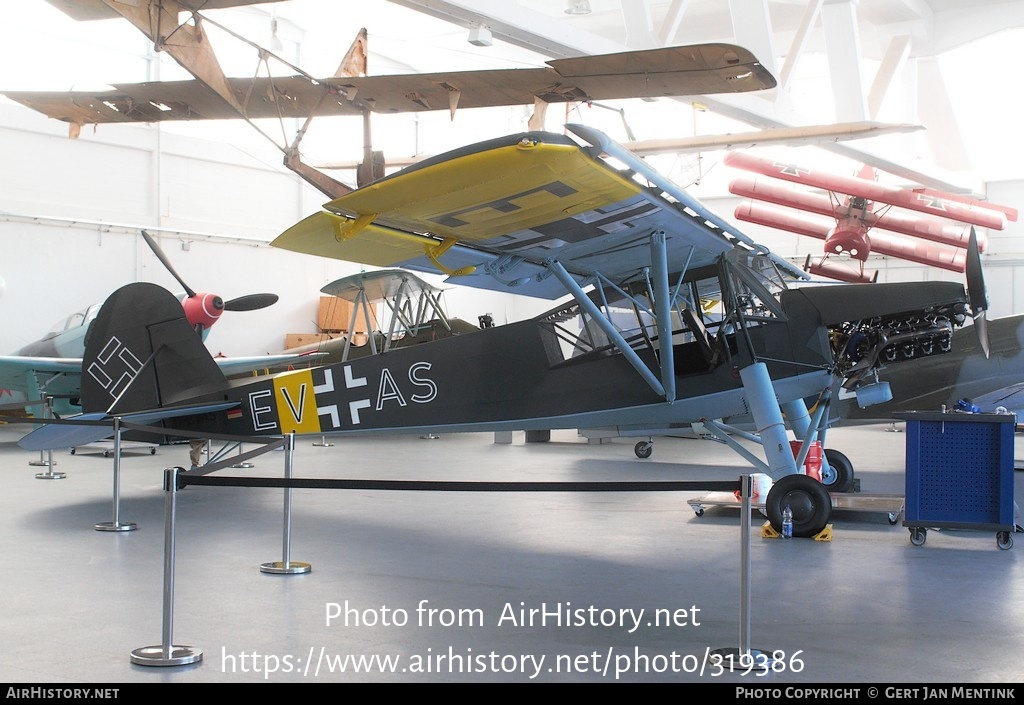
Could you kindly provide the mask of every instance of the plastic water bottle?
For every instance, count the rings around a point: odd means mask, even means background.
[[[784,508],[782,514],[782,536],[787,539],[792,538],[793,522],[793,514],[790,505],[787,504]]]

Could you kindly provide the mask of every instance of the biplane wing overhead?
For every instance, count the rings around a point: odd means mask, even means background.
[[[801,165],[759,158],[748,154],[734,152],[725,156],[724,163],[730,166],[756,172],[767,176],[843,194],[854,197],[960,221],[982,227],[1004,230],[1008,219],[1016,220],[1016,211],[980,201],[959,197],[929,189],[912,189],[889,186],[866,179],[839,175]]]
[[[50,92],[10,91],[2,94],[52,118],[76,124],[212,119],[307,118],[314,116],[380,114],[533,104],[537,99],[549,103],[753,91],[775,87],[775,79],[748,50],[729,44],[702,44],[547,61],[547,67],[311,79],[305,76],[226,78],[236,104],[232,105],[202,80],[117,84],[108,91]]]
[[[688,262],[690,267],[707,266],[745,237],[706,210],[677,187],[652,172],[645,176],[619,171],[567,136],[550,133],[526,133],[490,141],[425,161],[325,204],[325,210],[308,217],[270,243],[276,247],[382,267],[398,267],[446,275],[459,284],[553,299],[566,295],[564,285],[551,274],[545,262],[555,259],[578,284],[589,281],[595,271],[617,285],[643,275],[652,258],[649,236],[652,231],[666,231],[666,257],[673,262]],[[615,150],[603,135],[577,125],[569,128],[593,142],[595,150]],[[780,259],[778,264],[792,276],[801,277],[802,272]]]

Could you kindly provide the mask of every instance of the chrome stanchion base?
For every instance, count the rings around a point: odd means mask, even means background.
[[[242,462],[231,465],[232,468],[243,468],[248,469],[254,467],[254,464],[247,462]]]
[[[103,522],[95,524],[94,529],[98,531],[113,532],[120,532],[133,531],[137,529],[137,525],[132,522]]]
[[[151,666],[178,666],[196,663],[202,660],[203,652],[190,646],[174,645],[167,647],[159,645],[136,648],[131,653],[131,662],[138,665]]]
[[[751,649],[747,654],[738,648],[720,648],[709,651],[712,657],[717,656],[721,657],[720,667],[733,671],[741,670],[748,672],[764,672],[771,671],[777,660],[774,657],[773,652],[756,649]]]
[[[57,461],[39,460],[35,461],[29,461],[28,465],[32,466],[36,466],[47,467],[57,465]]]
[[[428,434],[419,436],[422,439],[431,440],[435,440],[440,438],[440,436],[432,433],[428,433]]]
[[[316,447],[332,447],[334,444],[325,440],[327,438],[322,436],[321,442],[313,442],[312,445]]]
[[[263,563],[260,567],[260,572],[271,574],[305,574],[311,572],[311,564],[302,562],[290,562],[286,563],[278,561],[278,562]]]
[[[38,473],[35,476],[36,479],[49,480],[66,479],[66,473],[60,472],[48,472]]]

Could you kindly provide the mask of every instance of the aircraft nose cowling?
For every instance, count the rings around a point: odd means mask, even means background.
[[[826,238],[825,250],[830,253],[849,253],[851,257],[865,262],[870,252],[870,244],[863,223],[855,219],[848,219],[840,222],[836,227],[831,230]]]
[[[183,306],[187,320],[194,328],[198,326],[205,330],[212,326],[220,317],[224,309],[224,303],[221,297],[213,294],[199,294],[184,300]]]

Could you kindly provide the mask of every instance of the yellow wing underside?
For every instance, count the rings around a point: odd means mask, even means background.
[[[427,256],[443,242],[443,250],[455,243],[485,243],[500,251],[503,244],[514,245],[514,238],[501,238],[576,217],[638,196],[641,186],[606,167],[574,145],[542,143],[524,139],[518,143],[469,153],[407,170],[325,204],[327,210],[304,219],[277,238],[272,245],[302,252],[378,266],[395,266],[415,258]]]

